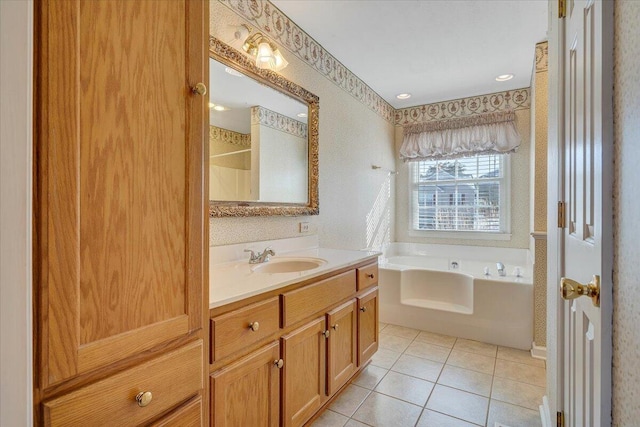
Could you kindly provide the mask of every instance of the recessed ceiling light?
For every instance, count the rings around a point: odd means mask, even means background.
[[[405,100],[403,99],[408,99],[412,96],[411,95],[410,93],[401,93],[396,96],[397,99]]]
[[[495,80],[501,82],[511,80],[514,76],[514,74],[509,73],[507,74],[500,75],[495,78]]]
[[[297,115],[298,117],[303,118],[307,117],[307,113],[298,113]]]
[[[225,67],[225,71],[229,74],[238,77],[243,77],[244,75],[238,71],[234,69],[229,67]]]

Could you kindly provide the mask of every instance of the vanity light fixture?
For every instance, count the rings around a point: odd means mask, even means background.
[[[401,100],[408,99],[412,96],[411,95],[410,93],[401,93],[397,95],[396,94],[396,98]]]
[[[514,78],[514,74],[510,73],[507,73],[507,74],[500,75],[495,78],[496,81],[501,82],[510,80]]]
[[[307,117],[307,113],[300,112],[302,113],[298,113],[297,116],[298,117],[302,118],[306,118]]]
[[[261,33],[257,32],[246,39],[242,47],[242,49],[250,55],[256,57],[256,67],[263,69],[269,69],[276,72],[282,70],[288,65],[288,61],[283,57],[279,49]]]

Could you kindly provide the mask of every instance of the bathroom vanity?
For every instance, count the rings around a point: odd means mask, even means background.
[[[270,262],[274,267],[283,262],[313,260],[322,262],[318,267],[300,272],[260,272],[260,268],[270,263],[251,265],[245,260],[211,266],[210,340],[211,344],[210,367],[211,425],[216,427],[242,425],[261,426],[302,426],[314,417],[366,364],[378,347],[378,280],[377,253],[324,249],[309,249],[275,256]],[[267,271],[279,270],[278,266]]]

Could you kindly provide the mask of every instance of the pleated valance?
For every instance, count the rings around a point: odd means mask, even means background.
[[[521,137],[515,126],[515,113],[511,111],[503,111],[462,118],[447,119],[412,125],[404,127],[404,137],[400,152],[400,158],[406,162],[437,159],[450,159],[471,156],[481,154],[498,154],[515,152],[521,142]]]

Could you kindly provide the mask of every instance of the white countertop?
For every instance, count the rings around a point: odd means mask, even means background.
[[[279,273],[267,273],[255,272],[251,269],[260,264],[248,264],[248,258],[240,261],[225,262],[211,265],[209,276],[210,283],[209,292],[210,309],[292,284],[319,276],[331,271],[355,265],[367,259],[373,259],[382,254],[378,252],[317,248],[279,252],[270,259],[275,261],[279,258],[320,258],[328,262],[314,269],[301,272]]]

